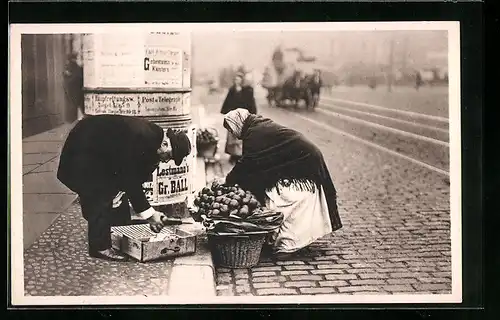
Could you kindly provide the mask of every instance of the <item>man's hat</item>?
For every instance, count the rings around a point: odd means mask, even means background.
[[[175,131],[169,128],[166,134],[170,140],[172,147],[172,155],[176,166],[180,165],[185,157],[191,153],[191,144],[189,139],[187,135],[183,132],[179,131]]]

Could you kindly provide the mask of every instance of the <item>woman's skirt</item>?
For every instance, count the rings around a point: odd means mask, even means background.
[[[266,205],[270,209],[284,213],[284,220],[282,226],[271,236],[271,243],[274,247],[275,253],[291,253],[299,250],[307,246],[320,238],[332,233],[332,228],[329,216],[328,207],[323,188],[318,189],[314,184],[310,183],[308,188],[301,188],[298,184],[293,183],[285,185],[280,184],[266,193],[269,199]]]
[[[227,131],[227,136],[225,149],[225,153],[229,154],[230,156],[237,157],[241,157],[242,155],[242,140],[237,139],[232,133],[228,132]]]

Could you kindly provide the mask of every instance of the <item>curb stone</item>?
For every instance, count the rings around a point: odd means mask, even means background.
[[[174,259],[172,269],[168,283],[168,296],[191,296],[195,295],[202,296],[216,296],[216,275],[212,257],[210,250],[205,246],[206,238],[203,234],[203,229],[201,224],[195,222],[192,218],[184,219],[192,224],[181,225],[180,229],[188,231],[197,235],[197,249],[194,255],[179,257]],[[206,184],[205,164],[203,159],[197,158],[196,168],[195,191]]]

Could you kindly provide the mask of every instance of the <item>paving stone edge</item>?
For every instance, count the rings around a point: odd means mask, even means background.
[[[172,269],[168,281],[168,296],[181,296],[196,293],[197,295],[210,296],[216,296],[216,274],[210,250],[202,250],[198,245],[195,255],[180,257],[174,259]],[[204,186],[206,183],[205,163],[203,159],[197,157],[196,168],[195,188],[198,190],[200,186]],[[190,280],[193,280],[192,277],[196,278],[196,281],[190,281],[188,291],[185,284],[189,280],[185,278],[188,273],[190,276]]]

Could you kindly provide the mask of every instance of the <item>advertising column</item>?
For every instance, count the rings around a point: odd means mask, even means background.
[[[194,193],[193,185],[196,145],[196,129],[192,124],[190,95],[191,89],[191,47],[190,34],[177,32],[147,32],[130,30],[126,32],[107,34],[84,34],[83,41],[85,115],[112,114],[141,117],[160,125],[165,131],[169,128],[186,132],[192,142],[192,153],[177,167],[173,161],[162,163],[153,173],[150,180],[143,185],[144,191],[152,205],[173,216],[187,216],[187,197]]]

